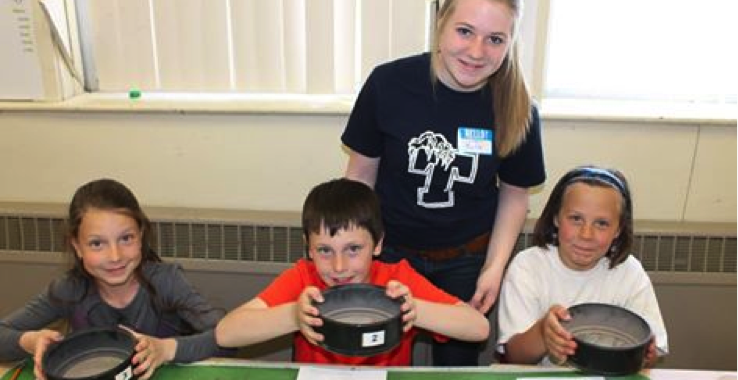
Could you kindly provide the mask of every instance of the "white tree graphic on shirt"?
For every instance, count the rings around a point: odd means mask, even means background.
[[[431,131],[425,131],[420,136],[411,138],[408,144],[409,165],[408,172],[414,174],[425,175],[424,186],[417,189],[417,205],[428,208],[445,208],[454,206],[455,202],[453,187],[455,182],[473,183],[476,176],[478,164],[478,155],[459,152],[442,134],[438,134]],[[428,201],[426,196],[430,191],[430,185],[435,175],[447,175],[446,185],[444,189],[445,199],[441,201]],[[466,176],[461,175],[458,167],[452,165],[454,161],[463,157],[471,159],[471,172]],[[421,152],[425,154],[426,163],[424,167],[417,167],[419,156]],[[436,172],[436,168],[441,169]]]

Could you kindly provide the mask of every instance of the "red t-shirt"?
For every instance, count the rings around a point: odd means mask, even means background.
[[[388,352],[369,357],[360,357],[346,356],[329,352],[321,347],[309,343],[301,333],[295,333],[294,344],[294,361],[304,363],[322,363],[356,365],[389,366],[407,366],[411,364],[412,344],[414,339],[418,332],[417,328],[413,328],[403,335],[399,345]],[[384,263],[374,260],[370,270],[370,283],[375,285],[384,286],[391,280],[397,280],[410,288],[413,298],[434,302],[448,304],[458,304],[459,299],[442,291],[417,272],[404,260],[396,264]],[[320,277],[313,262],[305,259],[300,259],[294,266],[284,271],[265,289],[258,296],[270,307],[297,301],[302,291],[308,286],[315,286],[322,291],[327,287]],[[442,341],[447,339],[439,335],[435,335],[436,340]]]

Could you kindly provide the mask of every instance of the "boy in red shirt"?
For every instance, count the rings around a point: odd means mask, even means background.
[[[378,200],[373,190],[363,183],[347,179],[337,179],[316,186],[309,194],[303,206],[302,220],[303,232],[310,260],[301,259],[291,268],[282,273],[256,297],[232,311],[220,321],[216,329],[216,342],[223,347],[237,347],[262,342],[289,333],[295,333],[293,358],[298,362],[361,365],[406,366],[411,364],[412,343],[420,328],[433,333],[435,338],[442,341],[448,338],[469,341],[481,341],[488,338],[490,324],[483,315],[465,303],[437,288],[404,261],[392,265],[373,260],[381,251],[384,232]],[[323,302],[321,292],[329,287],[349,283],[368,283],[386,287],[387,295],[393,298],[404,297],[403,310],[404,333],[401,343],[390,351],[370,357],[351,357],[330,352],[317,345],[324,337],[313,329],[322,323],[313,302]]]

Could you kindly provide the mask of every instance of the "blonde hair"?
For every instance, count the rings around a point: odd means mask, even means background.
[[[522,69],[519,50],[518,31],[523,5],[522,0],[487,0],[501,2],[508,6],[515,18],[513,26],[511,46],[500,68],[487,79],[492,94],[496,128],[495,133],[495,146],[500,157],[505,157],[515,151],[524,141],[530,126],[531,116],[532,99]],[[440,35],[446,27],[450,16],[454,13],[458,0],[445,0],[438,13],[437,25],[434,37],[434,46],[432,50],[432,62],[436,62],[439,58],[439,45]],[[431,64],[432,79],[436,81],[438,77]]]

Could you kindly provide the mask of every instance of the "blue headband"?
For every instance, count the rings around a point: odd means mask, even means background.
[[[609,171],[603,169],[590,167],[586,167],[582,168],[576,169],[576,174],[566,183],[569,184],[582,179],[593,179],[601,181],[599,182],[604,182],[614,187],[624,196],[626,195],[626,188],[622,180]]]

